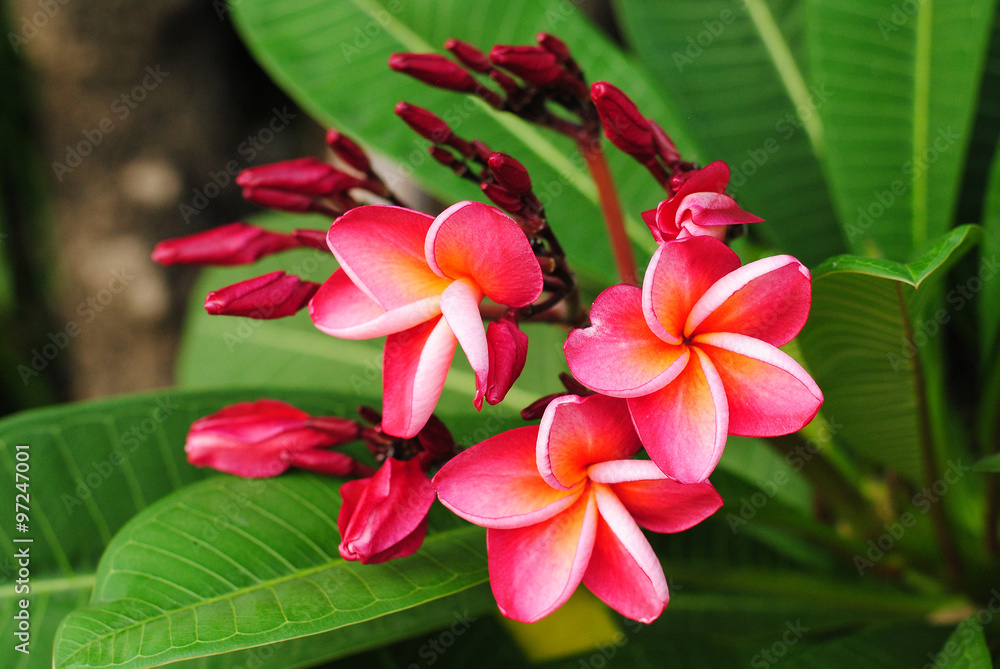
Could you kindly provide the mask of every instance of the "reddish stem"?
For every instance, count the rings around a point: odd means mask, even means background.
[[[618,273],[624,284],[639,285],[631,244],[627,235],[615,186],[606,162],[599,140],[591,142],[580,142],[579,147],[597,187],[599,200],[607,229]]]

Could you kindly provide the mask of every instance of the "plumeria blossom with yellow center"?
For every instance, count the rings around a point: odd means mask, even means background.
[[[543,281],[541,270],[525,234],[512,219],[495,208],[478,202],[460,202],[435,217],[402,207],[375,205],[355,208],[335,220],[326,238],[341,267],[321,286],[308,307],[317,329],[343,339],[366,339],[388,335],[383,356],[383,430],[390,435],[407,438],[415,436],[425,424],[440,397],[456,345],[460,344],[476,374],[477,390],[474,403],[480,409],[488,382],[489,348],[479,306],[484,297],[504,306],[521,307],[531,304],[542,293]]]
[[[740,258],[721,241],[709,236],[696,236],[663,244],[654,255],[646,271],[642,288],[619,284],[602,292],[593,304],[590,327],[571,332],[564,346],[568,364],[577,380],[599,393],[626,399],[633,421],[647,452],[666,474],[684,483],[700,482],[710,475],[722,455],[727,435],[774,436],[795,432],[813,419],[823,401],[822,392],[804,369],[779,348],[797,335],[807,319],[811,300],[811,276],[797,259],[783,254],[740,266]]]
[[[723,501],[709,482],[687,485],[671,480],[652,461],[631,459],[642,448],[623,400],[597,395],[584,398],[571,395],[554,399],[546,409],[540,425],[510,430],[471,447],[445,464],[432,481],[442,503],[464,519],[486,528],[490,583],[502,614],[522,622],[534,622],[550,614],[568,600],[581,582],[604,602],[627,617],[648,623],[658,618],[669,599],[667,582],[659,561],[640,527],[659,532],[679,532],[699,523],[720,508]]]

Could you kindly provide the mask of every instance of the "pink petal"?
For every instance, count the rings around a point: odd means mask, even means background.
[[[692,348],[693,355],[684,371],[671,383],[656,393],[627,400],[639,436],[651,458],[665,474],[683,483],[701,482],[711,474],[722,454],[728,429],[728,406],[723,383],[708,357],[696,348]]]
[[[583,486],[569,493],[552,488],[540,477],[536,464],[537,425],[515,429],[502,433],[473,446],[447,462],[434,477],[432,484],[437,490],[440,501],[459,516],[478,525],[491,528],[506,529],[524,527],[548,520],[571,506],[581,494]]]
[[[642,306],[646,321],[652,331],[668,343],[679,344],[682,340],[685,324],[692,308],[707,290],[721,278],[740,267],[739,257],[719,240],[706,236],[698,236],[666,243],[657,250],[650,262],[643,281]]]
[[[540,423],[537,444],[537,465],[542,477],[552,487],[566,490],[587,479],[587,468],[594,463],[630,458],[639,451],[641,445],[631,421],[627,404],[624,400],[598,395],[584,398],[570,395],[555,399],[547,407]]]
[[[681,483],[664,477],[658,480],[643,480],[615,483],[610,488],[639,525],[654,532],[671,533],[685,530],[703,521],[717,511],[723,504],[722,498],[708,481],[690,484]]]
[[[688,357],[686,347],[669,345],[651,332],[642,313],[642,291],[635,286],[619,285],[608,288],[595,299],[590,315],[591,327],[573,330],[563,346],[570,370],[582,384],[603,394],[618,397],[634,397],[654,392],[667,384],[683,369]]]
[[[430,417],[441,394],[457,341],[446,321],[440,316],[412,328],[387,337],[383,357],[383,408],[382,429],[390,435],[405,438],[415,437]]]
[[[626,617],[650,624],[661,614],[669,600],[668,586],[660,562],[640,529],[617,497],[604,486],[595,485],[595,495],[600,515],[591,559],[583,578],[584,585],[604,602]]]
[[[440,314],[440,296],[434,295],[387,311],[355,285],[343,269],[338,269],[320,288],[309,303],[310,316],[318,329],[335,337],[346,339],[368,339],[396,333],[416,326]]]
[[[710,357],[722,380],[729,407],[729,430],[731,434],[746,436],[779,436],[797,431],[813,419],[823,402],[823,394],[809,374],[789,356],[777,348],[753,338],[738,334],[713,333],[696,336],[695,340],[697,347]]]
[[[349,476],[355,471],[356,463],[354,459],[341,452],[320,449],[312,449],[303,451],[297,451],[283,454],[283,459],[291,466],[331,476]]]
[[[673,196],[658,205],[655,215],[656,224],[666,238],[673,239],[680,230],[677,213],[683,200],[689,195],[700,192],[723,193],[728,183],[730,175],[728,165],[722,161],[714,161],[700,170],[690,175]]]
[[[762,219],[744,210],[730,197],[720,193],[709,192],[691,193],[685,197],[678,208],[679,223],[689,221],[698,226],[706,226],[710,227],[763,222]]]
[[[666,480],[666,476],[655,463],[650,460],[636,459],[621,459],[595,463],[589,466],[587,470],[588,477],[595,483],[614,484],[625,482]]]
[[[690,336],[702,333],[731,332],[750,336],[777,346],[785,344],[798,334],[807,319],[811,301],[811,278],[807,269],[794,257],[783,255],[763,259],[748,264],[732,272],[715,283],[692,308],[684,332]]]
[[[425,251],[427,262],[438,275],[454,279],[468,278],[480,287],[488,298],[499,304],[520,307],[530,304],[541,294],[542,284],[541,270],[525,234],[515,222],[496,208],[477,202],[466,201],[453,205],[437,217],[426,236]]]
[[[506,617],[529,624],[547,616],[566,602],[579,585],[587,568],[594,545],[598,514],[593,495],[588,494],[582,497],[572,506],[549,520],[518,529],[488,529],[487,543],[490,583],[499,608]]]
[[[327,238],[330,247],[344,271],[360,289],[385,309],[389,310],[439,294],[451,283],[440,278],[428,267],[424,254],[424,240],[433,220],[430,216],[401,207],[378,205],[356,207],[334,221]]]
[[[476,394],[474,398],[474,404],[477,410],[481,410],[486,388],[489,368],[489,353],[485,331],[479,309],[479,305],[483,295],[467,280],[455,280],[440,297],[441,312],[457,338],[465,353],[476,376]]]

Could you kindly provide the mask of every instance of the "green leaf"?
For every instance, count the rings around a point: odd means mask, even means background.
[[[982,221],[984,235],[981,251],[981,263],[985,271],[987,265],[991,268],[989,277],[984,273],[979,307],[980,335],[982,359],[986,365],[997,347],[997,338],[1000,331],[1000,281],[992,281],[997,272],[997,266],[1000,261],[1000,148],[993,157]]]
[[[977,226],[964,226],[951,231],[909,266],[886,260],[841,255],[826,262],[814,271],[812,310],[798,341],[814,377],[825,395],[824,414],[844,425],[837,434],[862,456],[890,467],[912,482],[923,482],[924,472],[920,446],[922,417],[919,410],[924,401],[918,378],[918,353],[942,327],[939,317],[920,322],[927,300],[936,294],[935,284],[943,278],[949,266],[970,249],[980,235]]]
[[[626,57],[571,4],[559,0],[503,2],[499,0],[478,1],[474,12],[461,0],[437,0],[415,3],[396,0],[347,0],[336,3],[319,3],[308,0],[245,0],[233,4],[233,16],[241,36],[268,73],[314,118],[360,138],[366,145],[402,163],[384,174],[391,187],[414,174],[421,184],[444,202],[484,197],[474,186],[447,173],[427,156],[426,143],[392,114],[393,104],[402,100],[428,108],[449,122],[460,136],[480,138],[493,148],[513,155],[527,166],[551,223],[567,251],[571,266],[584,278],[603,285],[614,279],[613,263],[597,204],[596,190],[571,141],[488,108],[477,99],[431,88],[387,69],[390,53],[401,51],[438,52],[448,37],[458,37],[487,50],[495,43],[533,43],[536,31],[552,31],[569,44],[591,81],[605,79],[624,84],[645,113],[661,122],[685,153],[699,159],[679,114],[668,107],[646,73]],[[638,213],[654,207],[664,194],[642,167],[616,150],[609,150],[609,162],[617,182],[632,238],[649,253],[655,249]]]
[[[30,600],[31,631],[30,656],[15,651],[11,642],[0,647],[0,666],[11,669],[36,666],[35,660],[50,657],[57,626],[66,615],[89,600],[99,558],[113,535],[133,516],[163,496],[204,477],[204,471],[187,464],[182,445],[191,422],[230,403],[257,399],[265,393],[257,388],[219,392],[170,391],[28,411],[0,421],[0,484],[13,514],[16,480],[17,453],[28,453],[29,532],[16,534],[12,521],[0,524],[0,544],[5,559],[1,564],[0,606],[5,638],[12,641],[19,599]],[[314,413],[351,410],[325,393],[277,391],[266,393]],[[19,565],[13,554],[27,545],[30,550],[30,594],[18,593],[16,580]],[[13,543],[15,538],[33,538],[30,544]],[[30,447],[17,451],[18,444]]]
[[[996,473],[1000,473],[1000,454],[994,454],[980,460],[974,467],[975,471],[979,472]]]
[[[732,171],[729,193],[736,195],[745,208],[766,219],[760,227],[774,243],[811,266],[846,249],[818,158],[824,151],[824,129],[820,114],[830,94],[823,86],[808,86],[805,63],[803,3],[792,0],[771,1],[689,0],[661,3],[638,0],[615,0],[614,7],[629,44],[637,50],[680,111],[699,121],[693,128],[707,160],[726,159]]]
[[[898,669],[902,667],[922,667],[928,665],[928,656],[933,657],[947,636],[947,629],[918,622],[909,622],[892,625],[873,626],[855,635],[820,644],[781,665],[790,669],[827,669],[831,667],[863,667],[867,669]],[[936,668],[940,666],[930,662]]]
[[[821,110],[826,137],[826,166],[840,218],[851,247],[856,253],[902,260],[953,225],[986,48],[995,6],[994,0],[928,0],[916,3],[810,0],[807,35],[812,83],[829,89],[829,100]]]
[[[973,615],[959,624],[935,657],[935,667],[942,669],[992,669],[993,665],[989,653],[989,647],[985,639],[983,627],[979,621],[977,615]]]
[[[339,558],[337,522],[340,480],[296,473],[264,481],[219,476],[178,491],[136,516],[113,540],[99,566],[92,606],[72,613],[65,621],[56,640],[55,667],[149,667],[173,661],[233,651],[344,628],[327,649],[328,658],[379,645],[451,621],[456,607],[479,611],[491,606],[488,594],[473,587],[487,581],[484,532],[443,511],[435,515],[422,548],[411,557],[378,565],[364,565]],[[385,621],[380,618],[453,595],[446,604]]]

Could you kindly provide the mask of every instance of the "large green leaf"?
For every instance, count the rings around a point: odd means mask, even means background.
[[[17,533],[11,522],[0,524],[0,542],[4,555],[0,603],[5,638],[12,639],[19,599],[30,600],[31,630],[30,656],[15,651],[11,642],[0,647],[0,667],[33,667],[39,658],[49,658],[57,625],[70,611],[87,603],[93,587],[98,560],[113,535],[133,516],[164,495],[204,477],[203,471],[187,464],[182,447],[191,422],[230,403],[257,399],[264,393],[254,388],[224,392],[184,391],[178,390],[30,411],[0,421],[0,479],[11,514],[14,509],[15,482],[16,453],[29,453],[29,532]],[[278,391],[266,393],[315,413],[351,410],[325,393]],[[30,593],[18,593],[16,551],[26,545],[30,548]],[[31,544],[14,544],[14,538],[33,538]],[[16,450],[17,445],[27,445],[29,449]]]
[[[612,261],[597,205],[596,190],[571,142],[505,114],[498,114],[471,98],[431,88],[388,70],[386,62],[393,51],[439,51],[447,37],[458,37],[487,50],[495,43],[530,43],[538,31],[553,31],[570,45],[590,79],[617,81],[626,88],[647,114],[659,120],[686,153],[700,159],[681,119],[664,101],[645,72],[619,52],[573,5],[560,0],[503,2],[496,0],[477,2],[474,12],[461,0],[408,1],[400,0],[351,0],[321,4],[310,0],[244,0],[234,4],[233,14],[242,37],[273,78],[313,117],[361,138],[369,146],[403,163],[386,175],[391,185],[413,174],[426,188],[446,202],[483,197],[471,184],[450,176],[427,156],[426,144],[392,114],[393,105],[401,99],[434,110],[465,137],[480,137],[494,149],[514,155],[527,166],[553,226],[567,250],[571,264],[582,276],[604,284],[614,278]],[[664,193],[636,163],[613,149],[608,152],[633,237],[649,252],[653,245],[638,216],[641,211],[654,207]]]
[[[983,626],[976,614],[959,624],[939,651],[935,658],[936,665],[944,669],[992,669],[993,663],[990,658],[989,648],[985,638]]]
[[[997,335],[1000,330],[1000,281],[991,280],[996,276],[1000,262],[1000,149],[994,155],[990,173],[982,221],[984,237],[981,249],[981,265],[982,269],[981,284],[982,293],[979,302],[980,340],[982,359],[986,365],[996,350]]]
[[[947,639],[948,628],[931,626],[925,623],[913,622],[886,626],[874,626],[855,635],[819,644],[780,666],[798,669],[828,669],[832,667],[864,667],[868,669],[898,669],[902,667],[945,666],[927,660],[934,657],[941,644]]]
[[[761,227],[778,246],[812,265],[846,250],[817,155],[823,155],[824,135],[821,113],[830,94],[824,86],[809,86],[805,63],[803,3],[796,0],[709,0],[688,0],[660,3],[637,0],[617,0],[614,5],[628,40],[657,76],[659,83],[682,112],[698,120],[693,129],[707,159],[726,159],[732,171],[730,192],[738,196],[743,206],[767,220]]]
[[[327,639],[326,655],[332,657],[381,644],[452,621],[456,608],[480,612],[490,606],[490,596],[480,586],[487,578],[483,531],[443,511],[435,515],[421,550],[411,557],[379,565],[364,565],[339,558],[336,516],[340,505],[339,480],[299,473],[262,481],[220,476],[183,489],[137,515],[110,544],[98,570],[92,607],[73,612],[65,621],[56,642],[55,667],[149,667],[181,659],[223,653],[344,628],[336,637]],[[446,603],[387,620],[381,618],[453,595]]]
[[[995,6],[994,0],[928,0],[906,4],[887,0],[810,0],[807,35],[812,83],[827,87],[830,96],[822,111],[826,140],[827,169],[842,225],[854,252],[902,260],[952,226],[977,99],[980,77]]]
[[[824,412],[843,424],[837,436],[852,445],[861,456],[891,467],[912,482],[924,482],[924,464],[921,447],[926,416],[924,390],[918,366],[923,348],[936,336],[950,317],[944,308],[925,318],[924,307],[947,270],[979,237],[977,226],[963,226],[946,235],[915,262],[908,265],[890,261],[852,256],[838,256],[821,265],[814,273],[812,310],[807,324],[798,339],[811,371],[825,396]]]

